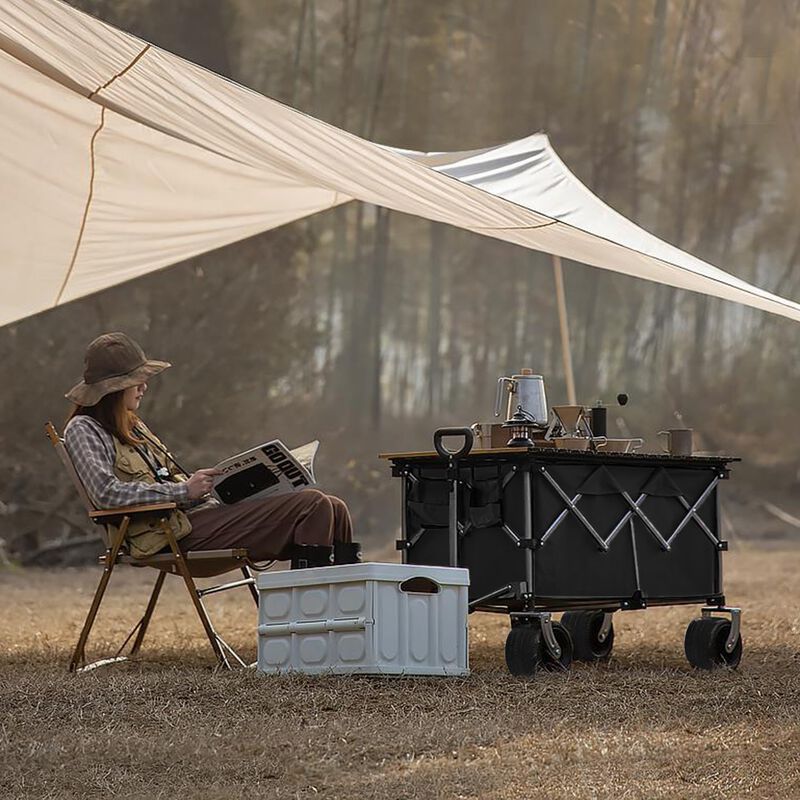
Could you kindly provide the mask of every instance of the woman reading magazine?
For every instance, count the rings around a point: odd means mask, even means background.
[[[137,414],[148,380],[170,366],[168,362],[147,359],[141,347],[122,332],[102,334],[87,347],[83,380],[65,395],[74,403],[64,432],[65,446],[92,501],[99,510],[172,501],[177,505],[168,520],[182,551],[239,548],[246,548],[252,560],[291,559],[293,567],[357,562],[361,549],[352,540],[352,522],[345,502],[314,488],[225,506],[209,496],[218,470],[201,468],[189,475],[184,472],[164,446]],[[131,556],[144,557],[169,548],[166,534],[157,529],[154,518],[132,520],[126,537]]]

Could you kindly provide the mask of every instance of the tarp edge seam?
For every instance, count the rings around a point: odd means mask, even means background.
[[[53,305],[54,308],[59,305],[73,272],[83,238],[90,208],[93,200],[96,169],[95,168],[96,156],[95,147],[97,138],[105,125],[105,106],[100,106],[101,112],[99,125],[93,133],[90,142],[90,168],[89,189],[76,243],[68,269]]]
[[[151,44],[146,43],[144,47],[130,63],[123,69],[114,75],[107,81],[96,89],[89,93],[87,99],[91,100],[102,91],[107,88],[119,78],[125,75],[129,70],[133,68],[151,47]]]

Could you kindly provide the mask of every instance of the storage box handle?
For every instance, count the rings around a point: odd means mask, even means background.
[[[440,590],[439,584],[427,577],[421,576],[407,579],[401,583],[399,587],[401,591],[410,593],[433,594],[437,594]]]

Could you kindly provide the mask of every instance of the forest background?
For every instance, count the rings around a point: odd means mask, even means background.
[[[428,221],[354,203],[258,236],[0,329],[0,562],[42,563],[89,559],[98,546],[42,431],[46,419],[62,424],[68,408],[62,394],[80,378],[84,348],[100,332],[122,329],[175,367],[151,382],[141,413],[187,467],[202,467],[273,436],[293,445],[320,438],[320,483],[349,502],[360,538],[375,547],[392,542],[399,526],[399,491],[378,451],[428,448],[434,427],[491,419],[496,378],[528,366],[545,376],[549,402],[566,401],[550,257]],[[260,92],[369,139],[416,150],[461,150],[492,145],[542,130],[577,176],[610,205],[665,240],[768,290],[800,301],[800,62],[799,0],[258,0],[71,0],[73,5]],[[646,437],[646,448],[657,449],[656,431],[680,421],[695,429],[699,448],[743,456],[725,493],[728,536],[798,536],[794,527],[766,512],[772,502],[800,517],[797,395],[800,389],[796,323],[732,304],[565,262],[565,277],[579,402],[591,403],[629,392],[631,404],[611,412],[612,429]]]

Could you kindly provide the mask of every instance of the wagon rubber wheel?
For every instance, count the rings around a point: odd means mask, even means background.
[[[581,611],[565,612],[561,618],[561,623],[569,632],[572,638],[574,661],[592,662],[609,659],[612,651],[614,642],[614,628],[612,624],[604,641],[600,641],[598,637],[602,627],[605,615],[603,611],[593,610],[589,611]]]
[[[571,635],[568,629],[562,624],[558,622],[551,623],[554,636],[561,651],[560,657],[556,658],[551,654],[542,637],[542,667],[548,671],[555,672],[564,672],[568,671],[573,659],[573,643]]]
[[[722,668],[735,669],[740,663],[743,650],[742,638],[739,636],[731,652],[727,652],[725,646],[731,627],[731,620],[715,617],[707,617],[692,620],[686,631],[684,646],[686,658],[692,666],[699,669],[710,670]]]
[[[515,676],[533,677],[542,665],[544,645],[539,627],[532,625],[517,625],[512,627],[506,640],[505,649],[506,663],[511,674]]]

